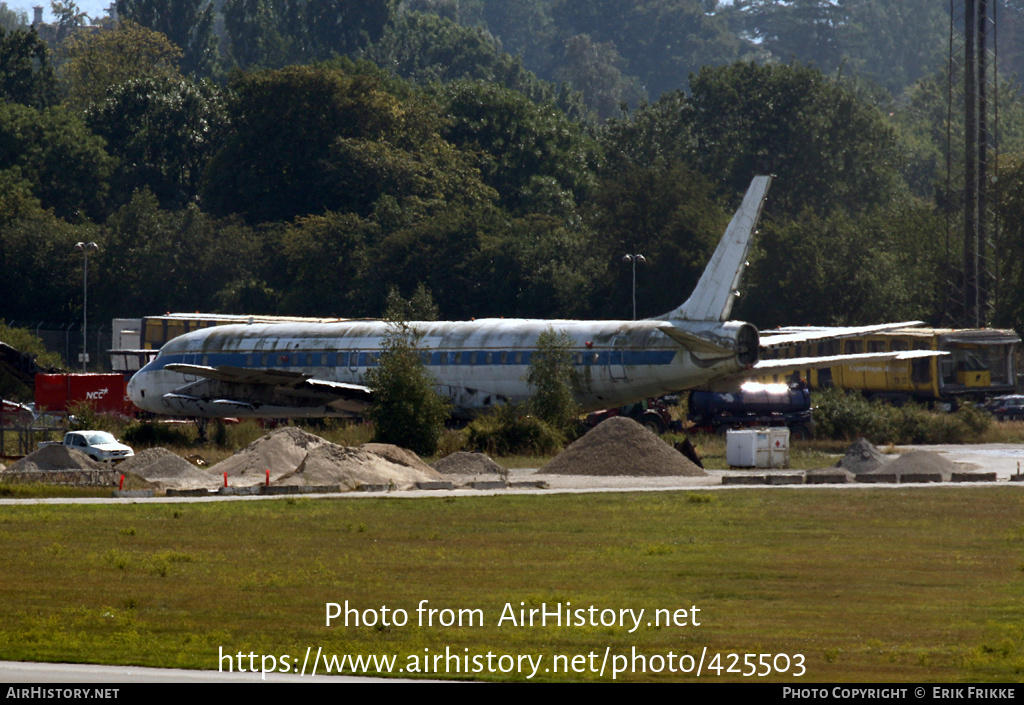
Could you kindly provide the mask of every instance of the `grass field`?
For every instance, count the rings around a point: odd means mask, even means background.
[[[702,680],[745,680],[728,670],[731,654],[763,654],[802,654],[807,675],[776,674],[745,679],[792,682],[959,681],[1019,681],[1024,669],[1024,494],[1016,487],[966,489],[744,490],[730,491],[419,499],[299,499],[197,504],[0,506],[0,539],[5,547],[0,577],[0,659],[107,663],[217,669],[219,652],[287,655],[300,664],[308,646],[325,654],[395,654],[403,667],[411,658],[443,654],[544,655],[535,680],[611,680],[610,672],[548,672],[556,655],[589,655],[631,655],[693,657],[720,655],[721,675],[704,668]],[[645,609],[641,627],[593,626],[498,626],[506,602],[516,609],[568,603],[574,608]],[[410,618],[407,626],[325,626],[325,604],[348,602],[360,610],[405,609]],[[485,625],[417,627],[416,607],[423,599],[434,609],[480,609]],[[700,626],[647,627],[652,610],[695,607]],[[695,675],[667,672],[667,661],[652,660],[646,669],[619,673],[618,680],[689,680]],[[523,680],[526,675],[474,673],[469,678]]]

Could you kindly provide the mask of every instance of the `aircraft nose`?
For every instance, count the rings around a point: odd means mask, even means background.
[[[127,393],[133,404],[140,408],[144,408],[142,403],[144,398],[140,378],[144,373],[140,371],[134,374],[130,379],[127,385]]]

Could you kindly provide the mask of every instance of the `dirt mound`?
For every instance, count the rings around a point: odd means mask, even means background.
[[[295,470],[282,476],[272,483],[278,485],[340,485],[355,490],[361,484],[382,485],[392,484],[398,489],[405,489],[417,482],[436,482],[442,479],[440,475],[428,467],[426,471],[393,462],[375,453],[357,448],[351,448],[330,443],[325,443],[311,449]]]
[[[892,461],[887,457],[865,438],[860,438],[851,445],[842,459],[835,466],[856,474],[880,471]]]
[[[60,444],[45,446],[11,465],[7,470],[12,471],[51,471],[77,469],[107,469],[106,465],[94,460],[80,451]]]
[[[613,417],[601,423],[569,446],[542,469],[542,473],[581,475],[612,476],[706,476],[705,471],[697,466],[654,434],[632,419],[625,417]]]
[[[416,469],[428,473],[432,471],[431,466],[422,460],[417,454],[412,451],[392,444],[374,443],[367,443],[359,446],[359,449],[373,453],[384,458],[393,463]]]
[[[502,474],[505,470],[485,453],[458,451],[439,460],[433,464],[433,469],[444,475],[455,474],[475,475],[480,474]]]
[[[211,472],[196,467],[171,451],[163,448],[151,448],[139,452],[133,457],[118,465],[117,469],[126,473],[132,473],[152,484],[162,488],[188,489],[212,488],[217,486],[217,476]]]
[[[229,477],[239,477],[251,480],[254,484],[264,481],[266,471],[269,470],[272,482],[296,469],[302,462],[310,450],[329,442],[324,439],[295,427],[284,427],[276,430],[252,442],[245,448],[209,469],[210,473],[221,477],[226,471]]]
[[[910,473],[940,473],[943,480],[947,482],[951,480],[952,473],[959,470],[956,464],[938,453],[922,450],[911,450],[886,465],[883,471],[895,473],[899,475]]]

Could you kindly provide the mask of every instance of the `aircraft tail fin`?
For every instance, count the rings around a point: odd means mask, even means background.
[[[734,215],[727,229],[693,292],[686,302],[668,314],[665,318],[697,321],[725,321],[729,319],[742,272],[745,268],[751,240],[764,203],[771,180],[771,176],[756,176],[752,181],[740,207]]]

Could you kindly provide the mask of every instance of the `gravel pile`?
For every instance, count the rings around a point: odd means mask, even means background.
[[[613,417],[599,424],[569,446],[542,469],[543,473],[571,475],[621,476],[706,476],[706,472],[631,418],[623,417]]]
[[[433,468],[438,472],[444,475],[456,474],[461,475],[502,474],[505,469],[484,453],[458,451],[439,460],[433,464]]]
[[[191,489],[212,488],[218,486],[218,476],[207,470],[198,468],[171,451],[160,447],[143,450],[117,466],[118,470],[127,473],[132,473],[160,488]]]
[[[51,471],[81,469],[106,469],[108,465],[94,460],[80,451],[60,444],[45,446],[13,464],[6,469],[10,471]]]
[[[374,443],[367,443],[359,446],[359,449],[378,455],[394,463],[419,470],[429,474],[433,471],[432,467],[421,459],[417,454],[412,451],[392,444]]]
[[[857,474],[889,470],[882,470],[892,461],[865,438],[860,438],[851,445],[842,459],[835,465],[852,473]]]
[[[304,431],[296,427],[283,427],[275,430],[251,443],[245,448],[209,469],[213,475],[220,477],[226,472],[230,478],[249,480],[250,485],[264,482],[266,470],[270,471],[271,482],[295,470],[302,462],[310,450],[330,442],[322,438]]]
[[[921,473],[933,474],[938,473],[942,475],[943,481],[947,482],[951,480],[952,473],[959,470],[956,464],[938,453],[924,450],[912,450],[900,456],[885,466],[883,472],[890,472],[899,475],[910,473],[914,474]]]
[[[364,484],[375,485],[393,485],[397,489],[407,489],[418,482],[436,482],[442,480],[441,476],[427,465],[426,471],[391,461],[375,453],[359,448],[352,448],[330,443],[324,443],[311,449],[295,470],[280,477],[271,483],[275,485],[339,485],[353,490]]]

